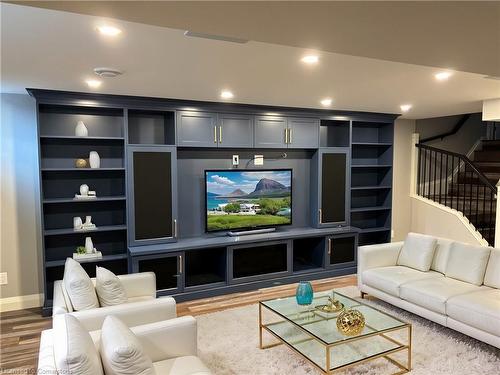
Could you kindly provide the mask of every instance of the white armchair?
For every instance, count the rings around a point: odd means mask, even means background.
[[[212,373],[197,356],[197,324],[195,319],[190,316],[177,318],[133,327],[131,329],[143,346],[145,354],[151,358],[156,374],[169,375],[211,375]],[[54,349],[53,340],[60,335],[64,335],[64,332],[56,332],[52,329],[42,332],[39,355],[38,374],[56,374],[58,370],[54,355]],[[100,330],[89,332],[97,349],[100,344]]]
[[[74,310],[62,280],[55,281],[54,286],[53,309],[53,317],[60,314],[70,313],[79,319],[88,331],[92,331],[100,329],[106,316],[113,315],[117,317],[130,327],[171,319],[176,317],[176,301],[171,297],[156,298],[156,281],[155,274],[151,272],[144,272],[118,276],[127,294],[127,303],[118,305],[101,307],[87,310],[75,311]],[[91,279],[95,284],[95,278]]]

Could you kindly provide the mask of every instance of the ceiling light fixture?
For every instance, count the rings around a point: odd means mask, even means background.
[[[220,95],[222,99],[231,99],[235,96],[234,95],[231,91],[227,90],[223,90]]]
[[[120,34],[121,34],[122,30],[113,26],[105,25],[97,27],[97,30],[102,34],[108,36],[116,36]]]
[[[85,81],[89,88],[99,88],[102,82],[98,80],[90,79]]]
[[[435,74],[434,76],[436,80],[440,81],[444,81],[448,79],[452,76],[453,73],[448,71],[443,71],[445,72],[440,72]]]
[[[319,57],[316,55],[304,55],[301,60],[302,62],[310,65],[315,64],[319,62]]]
[[[400,106],[401,111],[406,112],[408,112],[412,107],[412,105],[410,104],[405,104]]]
[[[327,107],[331,106],[333,100],[330,98],[325,98],[320,101],[320,102],[322,106]]]

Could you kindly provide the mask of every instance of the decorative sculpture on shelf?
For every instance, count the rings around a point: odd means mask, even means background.
[[[323,305],[316,306],[316,309],[320,311],[328,313],[332,313],[341,311],[344,307],[344,304],[340,302],[341,301],[335,299],[335,295],[336,294],[332,293],[332,296],[328,296],[328,303]]]
[[[91,237],[86,237],[85,240],[85,244],[86,254],[93,254],[97,251],[94,248],[93,243]]]
[[[337,318],[336,324],[339,331],[343,334],[347,336],[353,336],[357,335],[362,332],[365,325],[365,319],[363,315],[360,311],[353,309],[344,309]]]
[[[83,121],[79,121],[78,120],[77,125],[75,128],[75,135],[79,137],[87,137],[88,135],[88,130]]]
[[[87,160],[82,158],[78,158],[77,160],[76,158],[75,164],[76,168],[86,168],[88,164],[87,165]]]
[[[96,198],[96,192],[94,191],[89,190],[89,188],[87,184],[81,184],[79,190],[80,194],[75,194],[75,198],[73,198],[77,200],[80,199],[92,199]]]
[[[89,156],[89,160],[90,168],[95,169],[100,168],[100,159],[99,154],[95,151],[91,151]]]

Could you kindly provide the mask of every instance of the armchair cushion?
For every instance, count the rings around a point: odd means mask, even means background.
[[[136,374],[145,375],[154,375],[155,373],[151,359],[146,355],[140,342],[128,327],[116,317],[108,316],[104,321],[101,332],[101,338],[100,349],[103,366],[107,375],[132,375]]]
[[[110,271],[105,268],[96,266],[96,290],[99,301],[101,306],[110,306],[122,304],[127,302],[127,296],[124,288],[121,281],[114,273]]]
[[[75,317],[69,314],[63,314],[55,317],[53,321],[53,334],[54,356],[57,369],[59,374],[86,375],[103,375],[100,357],[89,333]]]
[[[65,264],[63,283],[73,307],[76,311],[90,309],[99,307],[97,296],[95,290],[94,285],[87,273],[79,263],[71,258],[67,258]]]
[[[456,242],[451,245],[450,253],[446,270],[446,276],[462,281],[476,285],[480,285],[483,284],[486,268],[490,253],[490,248],[486,247]]]
[[[416,233],[408,233],[408,234],[405,240],[398,259],[397,265],[409,267],[421,271],[426,272],[430,269],[434,255],[437,241],[435,237]]]
[[[441,273],[445,275],[446,267],[448,259],[451,246],[454,241],[447,239],[441,238],[437,238],[437,242],[433,260],[430,269]]]
[[[168,375],[209,375],[213,374],[210,371],[198,357],[194,356],[184,356],[182,357],[174,358],[161,361],[153,363],[157,374]]]
[[[490,287],[500,289],[500,249],[491,249],[491,251],[484,279],[484,284]]]

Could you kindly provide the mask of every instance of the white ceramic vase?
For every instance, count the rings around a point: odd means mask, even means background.
[[[94,253],[94,249],[93,242],[92,243],[91,237],[86,237],[85,240],[85,245],[86,253],[88,254],[92,254]]]
[[[73,220],[74,229],[81,229],[82,227],[82,221],[81,217],[74,217]]]
[[[80,195],[85,196],[87,196],[89,191],[89,188],[87,184],[84,184],[80,185]]]
[[[91,151],[89,157],[90,168],[94,169],[99,168],[100,168],[100,159],[99,154],[95,151]]]
[[[87,137],[88,135],[88,130],[83,121],[78,121],[75,130],[75,135],[79,137]]]

